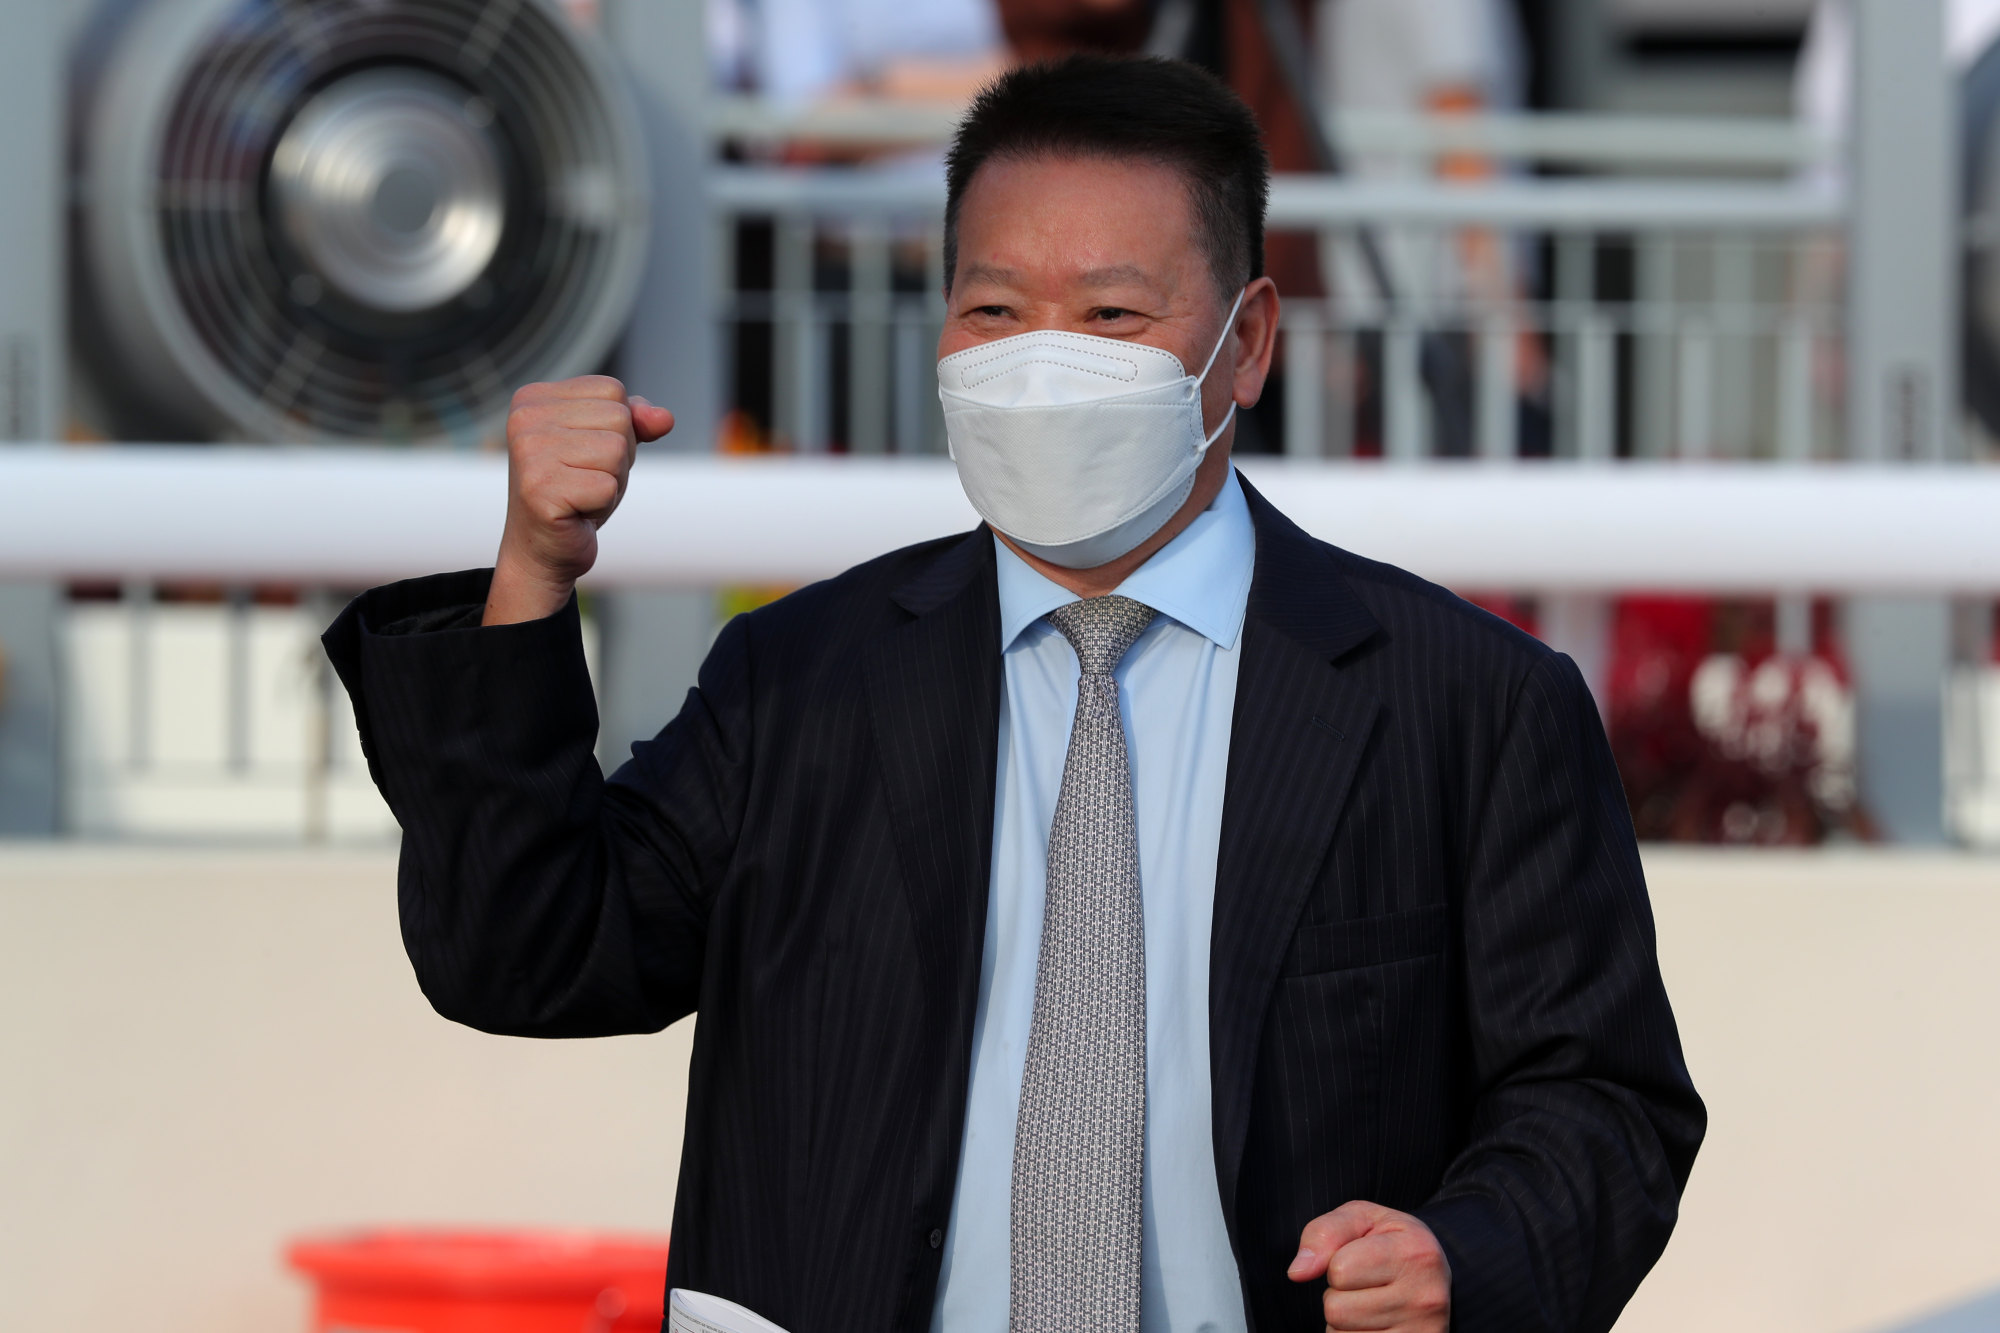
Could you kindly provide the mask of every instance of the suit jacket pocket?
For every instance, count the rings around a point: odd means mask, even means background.
[[[1439,903],[1395,913],[1299,926],[1281,971],[1284,976],[1300,976],[1375,965],[1442,953],[1446,946],[1448,921],[1446,904]]]

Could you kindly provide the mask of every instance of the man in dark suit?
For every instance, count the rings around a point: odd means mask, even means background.
[[[572,589],[623,489],[636,442],[670,429],[670,416],[602,377],[523,389],[509,424],[511,499],[496,569],[397,583],[357,598],[325,638],[354,703],[371,769],[403,827],[402,932],[426,995],[443,1015],[491,1032],[552,1037],[651,1031],[699,1011],[669,1282],[740,1301],[789,1329],[1606,1329],[1665,1245],[1704,1124],[1661,983],[1639,859],[1596,711],[1572,663],[1435,586],[1307,537],[1230,469],[1233,409],[1258,400],[1274,348],[1278,300],[1261,267],[1266,168],[1252,119],[1225,89],[1186,65],[1088,59],[1018,71],[984,94],[961,129],[948,170],[948,316],[939,356],[948,432],[981,529],[890,554],[729,623],[677,718],[607,781],[592,758],[596,721]]]

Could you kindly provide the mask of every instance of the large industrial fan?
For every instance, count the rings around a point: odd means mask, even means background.
[[[629,315],[645,253],[646,156],[628,94],[608,51],[550,0],[149,0],[118,24],[82,110],[78,254],[90,328],[116,351],[111,372],[142,412],[183,433],[251,440],[475,441],[491,435],[518,383],[585,372],[599,366]]]

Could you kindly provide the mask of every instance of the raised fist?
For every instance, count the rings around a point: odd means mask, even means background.
[[[638,397],[627,397],[623,383],[609,376],[583,376],[559,382],[531,384],[516,391],[507,423],[509,495],[505,525],[483,624],[505,624],[548,616],[565,605],[577,580],[593,566],[597,551],[597,531],[622,499],[637,443],[660,438],[672,428],[673,414]]]

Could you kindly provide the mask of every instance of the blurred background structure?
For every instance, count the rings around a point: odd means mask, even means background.
[[[1981,878],[2000,891],[2000,830],[2000,261],[2000,0],[557,0],[13,0],[0,15],[0,695],[0,832],[58,842],[0,853],[0,892],[63,894],[65,855],[101,883],[149,883],[148,859],[102,842],[191,843],[196,865],[327,866],[276,845],[362,844],[359,882],[386,892],[371,852],[395,837],[315,638],[347,595],[372,582],[489,560],[501,518],[500,421],[518,383],[604,369],[678,414],[679,428],[644,458],[585,601],[606,765],[670,718],[722,618],[888,546],[970,525],[944,453],[932,365],[940,315],[941,151],[969,95],[1009,63],[1083,49],[1178,54],[1214,69],[1258,110],[1276,166],[1268,260],[1285,300],[1278,372],[1237,441],[1245,472],[1318,536],[1432,576],[1571,653],[1598,695],[1642,838],[1657,842],[1886,847],[1727,863],[1665,858],[1673,884],[1825,875],[1934,903]],[[1787,1321],[1782,1286],[1737,1327],[1868,1328],[2000,1280],[1972,1258],[1894,1301],[1862,1299],[1819,1323]],[[1756,1003],[1712,972],[1727,953],[1665,904],[1670,981]],[[1906,1096],[1996,1095],[1978,1014],[1901,1010],[1911,1024],[1959,1023],[1969,1078]],[[1692,1061],[1743,1059],[1757,1026],[1719,1013],[1690,1031]],[[1968,1131],[1951,1140],[1967,1180],[2000,1186],[2000,1161]],[[23,896],[24,950],[73,936]],[[1677,1242],[1664,1271],[1697,1288],[1717,1273],[1676,1259],[1728,1230]],[[73,897],[94,923],[129,917],[111,890]],[[2000,1225],[1976,1199],[1948,1217]]]
[[[1599,693],[1643,837],[1718,842],[2000,843],[2000,676],[1995,675],[1992,566],[1918,494],[1944,475],[1983,487],[2000,429],[2000,271],[1990,261],[2000,80],[1995,5],[1583,0],[944,0],[915,10],[874,0],[478,4],[472,0],[107,0],[95,6],[11,6],[8,167],[4,421],[0,506],[0,827],[19,833],[320,841],[392,835],[310,639],[354,585],[427,567],[359,508],[340,514],[284,469],[306,449],[364,459],[448,450],[489,464],[509,392],[522,381],[609,369],[681,415],[658,463],[693,453],[878,456],[943,468],[931,362],[939,315],[940,151],[967,96],[1008,62],[1080,49],[1169,52],[1208,64],[1258,108],[1278,170],[1269,261],[1287,302],[1279,372],[1237,448],[1281,495],[1295,475],[1397,472],[1416,497],[1434,475],[1602,476],[1616,502],[1524,487],[1519,530],[1563,534],[1564,569],[1522,569],[1504,529],[1474,563],[1423,544],[1392,553],[1572,652]],[[671,715],[719,617],[838,566],[828,557],[777,560],[753,499],[704,567],[746,570],[719,590],[682,563],[642,560],[589,599],[609,761]],[[276,539],[202,563],[188,531],[240,530],[258,516],[205,511],[189,449],[266,477],[256,505]],[[50,445],[149,468],[136,516],[73,498]],[[1867,476],[1868,533],[1903,561],[1871,573],[1854,515],[1765,483],[1838,465]],[[1668,473],[1703,480],[1653,548],[1580,529],[1600,503],[1643,512]],[[1780,567],[1749,552],[1759,533],[1711,521],[1750,480],[1796,547]],[[354,538],[316,570],[291,558],[313,524]],[[1369,526],[1335,518],[1321,535],[1380,555]],[[951,509],[924,512],[913,537],[959,523]],[[1672,536],[1724,568],[1697,576]],[[610,529],[607,549],[644,542],[631,521]],[[470,535],[447,562],[487,557]],[[464,497],[476,466],[437,498]]]

